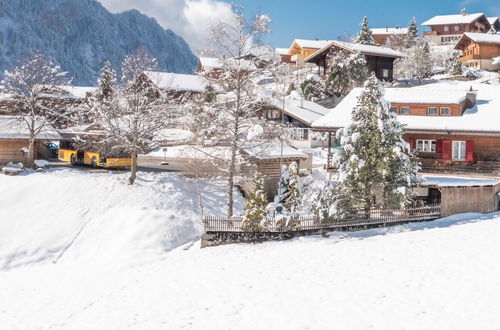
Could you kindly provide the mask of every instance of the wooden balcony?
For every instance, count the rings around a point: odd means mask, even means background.
[[[468,55],[460,57],[460,61],[465,62],[467,62],[475,60],[480,60],[481,58],[481,56],[476,54],[471,54],[473,55]]]
[[[425,36],[436,36],[438,35],[438,31],[426,31],[422,34]]]

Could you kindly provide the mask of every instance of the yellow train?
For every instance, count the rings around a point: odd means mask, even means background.
[[[94,167],[114,168],[119,167],[131,167],[131,158],[105,157],[97,152],[82,151],[70,149],[59,149],[59,153],[58,157],[60,161],[70,162],[73,166],[80,165],[88,165]]]

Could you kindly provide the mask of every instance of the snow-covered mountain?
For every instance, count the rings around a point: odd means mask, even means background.
[[[171,30],[165,30],[153,19],[133,10],[117,14],[110,13],[98,2],[94,0],[0,0],[0,77],[4,70],[14,65],[25,56],[35,51],[40,51],[59,62],[64,70],[68,71],[74,78],[74,84],[94,84],[104,60],[110,60],[115,68],[119,67],[121,62],[126,55],[140,46],[146,46],[157,59],[161,70],[179,73],[192,73],[197,63],[197,59],[185,41]]]

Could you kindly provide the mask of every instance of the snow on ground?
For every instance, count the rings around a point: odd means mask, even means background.
[[[0,323],[6,329],[325,329],[495,329],[500,322],[497,304],[500,298],[498,236],[500,232],[500,214],[492,215],[463,215],[434,222],[352,233],[337,233],[328,238],[314,237],[255,245],[236,245],[199,249],[199,243],[184,246],[167,253],[163,259],[149,264],[118,271],[89,266],[83,261],[77,265],[64,263],[25,267],[0,274]],[[117,235],[108,235],[109,240],[115,240]]]
[[[139,173],[136,187],[127,186],[127,174],[81,172],[75,169],[60,169],[14,177],[0,176],[0,328],[12,330],[43,329],[330,329],[496,329],[500,321],[497,304],[500,299],[500,253],[498,249],[500,230],[500,213],[488,215],[469,214],[450,217],[433,222],[348,233],[331,233],[329,237],[312,236],[288,241],[249,245],[240,244],[200,249],[199,236],[202,230],[199,220],[195,182],[173,173]],[[225,210],[225,186],[221,179],[200,184],[207,212],[222,215]],[[314,176],[325,174],[321,169],[315,169]],[[238,210],[243,205],[238,198]]]
[[[198,196],[195,182],[175,173],[139,173],[136,186],[127,185],[129,173],[87,173],[72,169],[62,169],[43,173],[35,173],[13,177],[0,175],[0,271],[34,263],[47,262],[80,262],[84,260],[104,264],[121,262],[125,265],[144,262],[163,256],[165,252],[199,238],[203,230],[199,215]],[[209,183],[201,181],[200,188],[208,215],[223,215],[226,203],[225,184],[222,180],[214,180]],[[243,201],[239,197],[236,202],[237,209],[241,210]]]

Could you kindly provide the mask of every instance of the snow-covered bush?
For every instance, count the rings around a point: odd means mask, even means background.
[[[245,202],[244,213],[242,224],[242,229],[245,231],[254,232],[258,232],[263,230],[265,225],[263,222],[265,219],[267,213],[266,208],[268,204],[267,195],[264,189],[264,180],[261,174],[257,171],[254,175],[252,183],[252,189],[249,193],[247,198]]]

